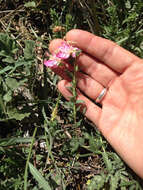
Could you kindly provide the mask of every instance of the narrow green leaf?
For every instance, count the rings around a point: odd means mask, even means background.
[[[29,2],[31,1],[28,2],[23,5],[28,8],[32,7],[35,8],[36,7],[36,3],[33,1]]]
[[[35,58],[35,52],[34,54],[35,50],[35,42],[31,40],[26,40],[28,41],[25,41],[24,56],[24,57],[26,60],[30,60]]]
[[[114,176],[112,175],[111,174],[110,181],[110,190],[113,190],[118,189],[118,183],[120,179],[120,174],[119,176],[117,172]]]
[[[111,172],[112,168],[112,163],[108,156],[107,152],[104,151],[102,154],[103,158],[103,160],[109,173]]]
[[[2,74],[12,69],[14,67],[10,66],[6,66],[4,69],[0,70],[0,74]]]
[[[76,100],[76,104],[83,104],[86,103],[82,100]]]
[[[31,65],[33,60],[27,61],[23,59],[21,59],[23,60],[19,59],[15,62],[15,66],[10,68],[12,69],[11,70],[8,74],[8,75],[12,73],[19,67],[23,66],[27,66]],[[1,75],[1,71],[0,73]],[[10,69],[9,68],[9,70],[10,70]]]
[[[31,143],[32,139],[31,137],[27,138],[21,137],[22,138],[18,137],[20,138],[16,137],[12,137],[14,138],[4,138],[0,139],[0,146],[4,146],[2,147],[7,146],[9,146],[14,145],[20,143]]]
[[[38,182],[40,187],[41,187],[45,190],[51,190],[51,188],[49,184],[40,173],[31,163],[29,163],[29,167],[30,171],[33,176],[37,181]]]
[[[27,117],[31,114],[28,112],[24,112],[20,111],[15,108],[16,109],[9,110],[7,114],[8,114],[9,117],[17,120],[20,121],[26,117]]]
[[[3,62],[10,63],[14,63],[15,61],[13,57],[9,56],[7,56],[7,57],[2,59]]]

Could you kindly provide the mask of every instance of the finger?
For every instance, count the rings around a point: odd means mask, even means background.
[[[78,93],[77,100],[82,100],[84,103],[85,108],[86,106],[86,111],[85,116],[90,120],[97,125],[98,125],[101,113],[101,108],[100,108],[92,102],[79,91],[78,90],[77,95]],[[65,80],[63,80],[58,83],[58,88],[59,90],[68,101],[72,95],[71,94],[68,89],[69,86],[71,86],[69,82]]]
[[[107,87],[112,80],[115,79],[115,78],[118,74],[108,67],[96,59],[88,55],[83,53],[82,55],[77,58],[77,63],[79,66],[79,70],[85,73],[102,85],[102,86]]]
[[[112,81],[117,75],[117,73],[115,72],[107,66],[101,63],[101,62],[94,58],[84,53],[82,53],[77,59],[77,63],[79,67],[79,70],[89,75],[90,76],[102,85],[106,87],[107,87],[111,80]],[[51,42],[49,48],[52,54],[58,47],[59,47],[62,41],[61,39],[56,39]],[[61,75],[62,72],[65,79],[66,74],[63,73],[63,71],[64,70],[60,71],[60,69],[57,70],[61,72],[59,73],[57,71],[56,73],[60,75]]]
[[[49,45],[49,49],[51,53],[53,53],[58,49],[56,48],[60,48],[59,47],[64,40],[60,39],[55,39],[51,41]]]
[[[87,75],[82,73],[78,72],[76,76],[77,84],[77,86],[80,90],[81,91],[87,96],[91,99],[95,100],[95,102],[97,98],[104,88],[102,85]]]
[[[76,29],[69,31],[66,36],[66,40],[68,41],[72,41],[76,43],[76,46],[85,52],[95,57],[101,61],[102,62],[109,66],[109,67],[117,72],[121,73],[132,64],[139,60],[140,63],[140,59],[136,56],[124,49],[119,46],[115,43],[111,42],[111,41],[94,35],[88,32]]]

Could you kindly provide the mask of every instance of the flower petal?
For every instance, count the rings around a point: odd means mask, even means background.
[[[65,52],[67,51],[63,52],[65,51],[59,51],[56,55],[57,58],[64,59],[68,59],[70,56],[70,52]]]
[[[49,67],[53,67],[58,65],[58,64],[57,60],[45,60],[44,63],[45,66]]]

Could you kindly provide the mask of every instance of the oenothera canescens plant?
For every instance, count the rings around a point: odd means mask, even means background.
[[[76,102],[77,97],[76,88],[77,81],[76,80],[76,73],[78,70],[78,66],[75,61],[78,56],[80,55],[81,51],[80,49],[71,45],[70,42],[63,41],[65,42],[62,42],[58,49],[51,55],[50,55],[48,60],[44,60],[44,65],[50,68],[56,68],[68,63],[68,64],[72,64],[73,68],[72,79],[72,85],[70,89],[71,89],[73,97],[72,96],[71,100],[73,103],[73,111],[74,123],[76,127],[76,106],[77,100]]]

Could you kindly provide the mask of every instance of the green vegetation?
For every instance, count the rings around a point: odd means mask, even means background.
[[[66,102],[64,98],[58,93],[56,85],[59,79],[53,72],[43,66],[43,60],[50,41],[55,38],[59,37],[63,38],[66,32],[74,28],[78,28],[83,29],[112,40],[139,56],[143,58],[143,0],[99,0],[95,1],[91,0],[54,0],[30,0],[0,0],[0,180],[0,190],[32,190],[76,190],[114,190],[118,189],[125,190],[143,190],[143,183],[125,164],[114,151],[102,136],[93,124],[78,112],[76,114],[78,126],[74,127],[73,102]]]

